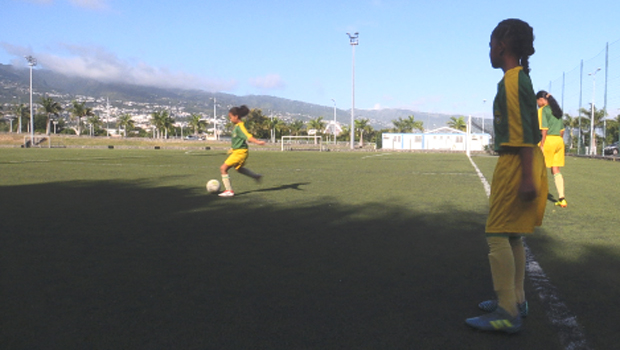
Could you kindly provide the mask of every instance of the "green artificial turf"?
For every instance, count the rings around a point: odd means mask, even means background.
[[[620,184],[620,163],[588,158],[566,157],[566,166],[561,169],[565,182],[565,193],[568,204],[567,208],[556,207],[553,202],[548,201],[543,226],[527,240],[538,261],[557,290],[561,299],[573,313],[584,330],[588,343],[595,349],[614,349],[620,342],[620,336],[615,325],[620,306],[617,302],[620,297],[620,273]],[[490,182],[496,157],[473,157],[476,162]],[[553,177],[549,171],[549,192],[554,198],[558,197]]]
[[[252,150],[247,167],[265,176],[261,185],[233,171],[231,175],[236,197],[222,198],[206,193],[205,184],[209,179],[220,179],[219,169],[226,152],[201,150],[39,149],[1,149],[0,154],[0,280],[2,319],[0,338],[2,348],[96,349],[127,348],[241,349],[246,348],[285,349],[383,348],[396,349],[560,349],[559,337],[542,310],[531,285],[527,285],[532,310],[523,332],[513,336],[481,333],[466,327],[463,319],[480,314],[475,304],[493,295],[483,231],[488,207],[485,191],[468,159],[461,154],[270,152]],[[611,173],[615,164],[573,159],[566,167],[568,210],[549,211],[542,231],[528,242],[547,273],[580,318],[583,310],[571,304],[581,293],[569,270],[597,269],[581,279],[600,283],[599,267],[578,263],[589,248],[577,247],[563,254],[559,246],[587,246],[585,238],[573,237],[568,243],[569,228],[558,234],[545,230],[550,223],[567,221],[571,210],[577,210],[576,174],[602,164]],[[475,156],[475,161],[489,178],[496,158]],[[598,259],[616,267],[615,242]],[[610,345],[612,325],[607,332],[600,330],[596,344]],[[609,289],[616,276],[611,274],[603,286]],[[598,323],[593,315],[594,320],[582,320],[586,328]],[[611,291],[596,300],[607,301]],[[589,220],[594,226],[608,223]]]

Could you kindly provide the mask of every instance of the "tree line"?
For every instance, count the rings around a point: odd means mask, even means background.
[[[35,131],[49,135],[54,127],[57,133],[83,135],[86,129],[91,136],[106,135],[103,119],[83,102],[73,101],[65,108],[51,97],[44,96],[37,101],[34,123]],[[330,139],[334,137],[334,129],[324,117],[313,118],[306,122],[299,120],[286,121],[278,117],[269,117],[263,114],[262,109],[253,109],[245,120],[246,127],[256,138],[278,140],[284,135],[301,136],[310,134],[324,136]],[[161,138],[181,135],[185,132],[167,110],[163,109],[151,113],[149,121],[151,128],[150,132],[138,127],[130,114],[117,115],[115,125],[120,135],[127,137],[131,136]],[[375,129],[366,118],[356,119],[354,125],[354,136],[356,141],[363,145],[364,141],[380,143],[382,134],[386,132],[407,133],[425,131],[423,122],[416,120],[413,115],[392,120],[393,128]],[[568,135],[568,148],[574,150],[578,144],[579,129],[581,129],[581,145],[588,145],[590,140],[591,111],[581,107],[578,116],[564,115],[563,121]],[[21,132],[30,132],[30,107],[20,102],[7,109],[0,107],[0,116],[4,117],[0,125],[0,131]],[[603,143],[610,144],[618,140],[620,136],[620,115],[613,119],[606,119],[606,114],[604,110],[594,108],[594,127],[598,130],[603,129],[604,137],[595,134],[596,141],[599,145]],[[229,121],[223,125],[214,125],[199,114],[193,113],[186,120],[186,135],[192,133],[197,135],[217,128],[220,134],[227,135],[232,131],[233,126]],[[464,116],[450,118],[446,125],[457,130],[465,131],[467,127]],[[339,133],[335,135],[337,141],[350,141],[350,124],[341,124]],[[68,118],[61,117],[68,113]]]

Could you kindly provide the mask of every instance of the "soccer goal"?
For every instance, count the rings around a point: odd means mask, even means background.
[[[321,136],[281,136],[281,151],[320,151],[320,152],[324,150]]]

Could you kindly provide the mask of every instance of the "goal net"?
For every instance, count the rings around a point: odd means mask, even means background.
[[[324,150],[321,136],[281,136],[281,151],[322,151]]]

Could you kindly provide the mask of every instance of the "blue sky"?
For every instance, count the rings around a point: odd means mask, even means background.
[[[356,108],[406,108],[428,112],[455,113],[490,116],[489,107],[502,72],[491,68],[488,57],[489,34],[500,20],[512,17],[524,19],[534,27],[536,54],[531,58],[532,78],[536,89],[547,88],[550,81],[603,50],[606,42],[620,40],[620,2],[594,0],[587,2],[550,0],[546,1],[412,1],[390,0],[299,1],[281,0],[178,1],[114,0],[1,0],[2,28],[0,32],[0,63],[27,66],[23,56],[29,54],[35,56],[42,67],[70,74],[149,85],[193,88],[231,93],[236,95],[263,94],[330,106],[334,98],[339,109],[351,108],[351,70],[352,52],[346,32],[359,32],[359,44],[356,48]]]

